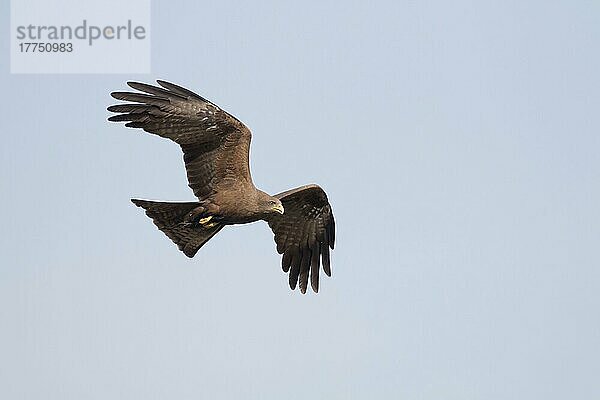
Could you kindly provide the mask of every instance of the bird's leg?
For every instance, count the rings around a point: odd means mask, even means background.
[[[184,223],[189,226],[201,226],[206,229],[212,228],[217,225],[220,218],[215,215],[219,212],[219,208],[210,203],[204,202],[199,206],[189,212],[184,218]]]
[[[206,208],[202,206],[200,206],[190,211],[184,218],[184,223],[188,225],[191,225],[198,221],[199,218],[206,212]]]

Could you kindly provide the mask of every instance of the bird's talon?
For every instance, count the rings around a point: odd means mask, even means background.
[[[205,225],[206,224],[212,219],[212,215],[204,218],[199,219],[199,221],[198,221],[201,225]]]

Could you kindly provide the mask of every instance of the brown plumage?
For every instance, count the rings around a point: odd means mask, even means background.
[[[172,140],[181,146],[189,185],[199,202],[171,203],[132,199],[134,204],[144,209],[155,225],[171,239],[186,256],[193,257],[201,247],[225,226],[266,220],[274,233],[278,253],[282,255],[282,268],[289,276],[289,285],[292,290],[299,284],[302,293],[306,292],[309,279],[314,292],[319,290],[319,271],[321,262],[326,275],[331,276],[329,248],[334,249],[335,224],[331,206],[324,191],[317,185],[307,185],[272,196],[256,188],[252,181],[249,165],[249,155],[251,132],[243,123],[211,102],[189,90],[168,82],[158,80],[159,87],[137,82],[128,82],[129,86],[139,92],[112,92],[111,97],[128,102],[111,106],[107,109],[118,114],[108,117],[109,121],[126,122],[125,126],[135,128]]]

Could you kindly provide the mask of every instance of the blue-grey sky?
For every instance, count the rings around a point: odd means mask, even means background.
[[[8,34],[0,43],[1,131],[0,399],[355,399],[378,398],[435,399],[532,399],[599,398],[600,338],[600,250],[600,112],[600,3],[592,1],[553,1],[295,2],[238,2],[154,1],[152,5],[152,75],[10,75]],[[256,185],[271,193],[316,181],[328,192],[338,223],[338,242],[333,255],[333,278],[323,278],[319,295],[290,292],[270,231],[264,223],[224,229],[190,261],[129,201],[129,197],[192,201],[178,146],[168,141],[106,122],[109,91],[123,89],[125,80],[151,81],[157,78],[175,81],[196,91],[242,119],[253,131],[251,166]],[[1,4],[3,26],[8,27],[9,3]]]

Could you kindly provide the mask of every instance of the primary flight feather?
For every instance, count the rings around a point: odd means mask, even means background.
[[[186,256],[193,257],[201,247],[226,225],[242,224],[265,220],[273,230],[278,253],[282,255],[282,268],[289,276],[289,285],[292,290],[299,284],[302,293],[306,292],[309,280],[313,291],[319,292],[319,272],[321,264],[326,275],[331,276],[330,249],[334,249],[335,235],[335,220],[326,194],[317,184],[306,185],[271,196],[255,187],[250,174],[249,155],[251,132],[243,123],[208,100],[189,90],[168,82],[157,79],[158,87],[133,81],[127,84],[138,92],[112,92],[111,97],[127,102],[108,107],[109,111],[117,113],[107,119],[114,122],[126,122],[125,126],[135,128],[169,139],[179,144],[182,150],[189,185],[199,202],[172,203],[132,199],[134,204],[144,209],[155,225],[171,239]]]

